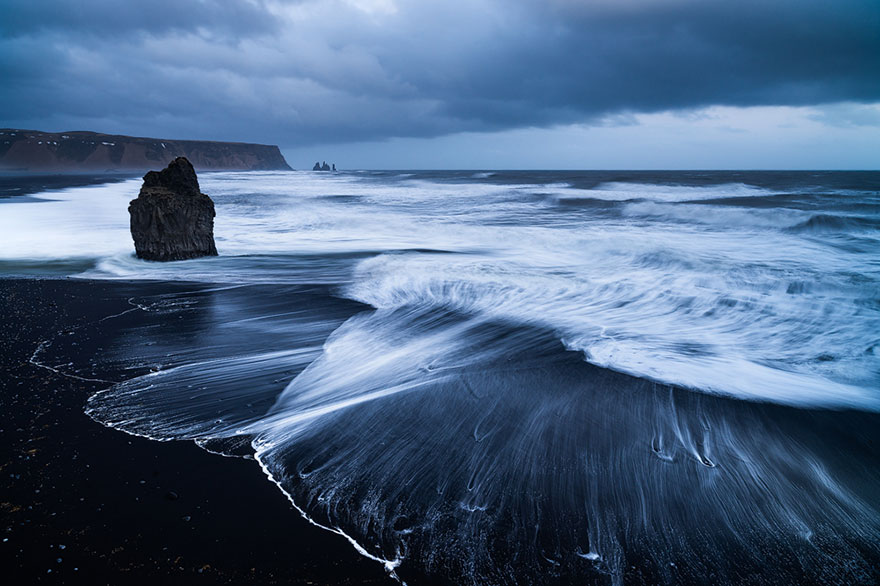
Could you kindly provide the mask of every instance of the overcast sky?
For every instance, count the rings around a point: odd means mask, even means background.
[[[49,131],[86,130],[156,137],[246,141],[279,144],[294,167],[310,167],[317,158],[349,168],[880,168],[880,2],[876,0],[155,0],[0,0],[0,125]]]

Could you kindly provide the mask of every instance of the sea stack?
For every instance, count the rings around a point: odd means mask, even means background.
[[[137,256],[143,259],[157,261],[171,261],[217,255],[213,234],[214,204],[210,197],[201,192],[193,165],[184,157],[177,157],[162,172],[150,171],[143,178],[144,182],[137,198],[131,201],[129,207],[131,232]]]
[[[319,162],[316,162],[312,170],[315,171],[336,171],[335,162],[332,166],[327,164],[324,160],[323,164]]]

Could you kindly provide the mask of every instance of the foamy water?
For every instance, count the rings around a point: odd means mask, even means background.
[[[416,573],[438,583],[505,584],[741,583],[743,576],[759,576],[768,583],[876,583],[880,558],[880,474],[875,451],[880,403],[880,206],[875,175],[524,173],[329,173],[204,173],[199,181],[215,202],[218,257],[162,264],[137,260],[131,252],[127,207],[140,181],[61,191],[0,203],[0,269],[7,274],[193,282],[167,293],[130,298],[131,308],[89,326],[92,338],[114,323],[101,357],[78,357],[74,334],[44,342],[31,360],[72,376],[93,377],[96,369],[131,374],[89,400],[87,413],[105,425],[159,440],[193,440],[212,452],[252,456],[309,521],[338,534],[401,581]]]
[[[876,408],[880,405],[880,315],[877,292],[880,288],[880,236],[876,192],[823,193],[820,186],[796,191],[731,181],[707,186],[603,181],[588,189],[557,177],[555,181],[489,181],[493,176],[438,178],[407,175],[332,175],[262,172],[202,174],[202,188],[217,204],[216,237],[221,258],[163,264],[140,261],[132,255],[126,206],[139,187],[139,180],[44,194],[41,202],[3,203],[0,227],[5,238],[0,261],[37,263],[50,260],[82,260],[94,267],[78,274],[83,277],[204,281],[222,283],[326,283],[340,286],[343,294],[378,308],[441,307],[550,329],[592,363],[658,381],[745,398],[795,404]],[[850,213],[845,206],[862,205],[863,213]]]

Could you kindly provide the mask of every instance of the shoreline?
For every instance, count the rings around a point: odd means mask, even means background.
[[[0,293],[0,406],[8,416],[0,427],[2,561],[19,583],[60,583],[394,584],[391,572],[415,585],[463,583],[606,584],[706,583],[873,584],[878,580],[878,413],[869,373],[876,372],[870,229],[876,226],[868,184],[841,174],[815,179],[758,174],[656,176],[640,174],[436,175],[343,178],[332,192],[305,173],[217,177],[230,255],[170,266],[136,261],[122,217],[131,183],[0,200],[8,236]],[[273,417],[325,404],[346,406],[302,429]],[[862,401],[848,400],[824,381],[859,383]],[[417,381],[425,392],[373,394],[401,381]],[[104,395],[100,391],[119,381],[131,381]],[[760,378],[766,366],[781,380]],[[433,223],[453,211],[457,221]]]
[[[244,584],[395,584],[379,564],[363,557],[337,535],[317,530],[292,507],[252,460],[210,454],[191,442],[158,442],[118,432],[93,421],[82,409],[87,398],[108,385],[94,380],[106,373],[73,378],[50,365],[37,365],[32,359],[38,348],[56,334],[69,332],[107,316],[131,309],[127,301],[133,288],[146,295],[194,288],[191,284],[152,282],[144,283],[0,278],[0,303],[6,316],[0,334],[0,403],[6,415],[0,433],[6,453],[0,460],[3,530],[0,555],[4,567],[16,583],[95,584],[99,583]],[[104,340],[83,338],[82,355],[99,350]]]
[[[217,289],[214,285],[185,282],[0,278],[0,307],[8,317],[0,325],[0,406],[7,416],[0,428],[0,439],[9,451],[0,458],[0,483],[3,530],[0,559],[17,583],[106,584],[154,584],[158,579],[170,584],[393,584],[398,561],[407,584],[449,584],[439,572],[426,575],[406,559],[386,561],[358,552],[358,544],[346,534],[312,520],[274,480],[258,458],[220,457],[190,441],[156,441],[96,423],[83,410],[86,399],[113,383],[175,365],[176,356],[150,350],[152,358],[132,365],[109,355],[122,338],[115,337],[139,322],[138,298],[188,299],[187,308],[172,321],[161,311],[148,320],[192,344],[186,352],[200,350],[195,334],[210,303],[245,299],[256,307],[271,299],[286,298],[296,287],[252,286]],[[827,472],[866,497],[866,504],[875,500],[863,492],[873,481],[872,472],[855,470],[853,463],[869,461],[876,413],[799,410],[781,405],[756,405],[699,394],[681,405],[684,414],[697,404],[721,416],[716,423],[761,411],[787,437],[807,425],[823,429],[827,444],[817,445],[805,435],[801,445],[832,465]],[[845,577],[867,584],[876,571],[859,573],[838,564],[820,573],[809,572],[793,559],[784,559],[787,543],[770,540],[762,545],[779,556],[791,583],[836,583]],[[651,584],[661,578],[647,550],[633,542],[621,577],[626,584]],[[876,554],[869,544],[854,540],[849,551],[819,535],[832,560],[855,551],[869,561]],[[698,583],[707,576],[697,562],[674,558],[680,583]],[[578,369],[592,369],[607,382],[649,384],[576,361],[571,364]],[[740,578],[759,569],[747,563],[740,568],[734,555],[718,564]],[[720,547],[739,552],[736,540],[715,532]],[[338,300],[336,317],[358,308]],[[102,368],[89,369],[88,358],[101,355]],[[603,583],[602,576],[586,573],[584,583]],[[712,411],[714,403],[727,403],[733,410]],[[566,584],[571,576],[564,573],[549,583]],[[669,389],[684,399],[691,393]],[[851,454],[840,461],[842,446]],[[137,348],[139,338],[127,338]],[[65,368],[77,364],[74,375]],[[713,470],[714,462],[700,462]]]

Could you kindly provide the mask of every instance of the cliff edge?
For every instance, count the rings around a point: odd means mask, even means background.
[[[277,146],[247,143],[177,140],[111,135],[81,131],[50,133],[30,130],[0,129],[0,170],[43,173],[50,172],[91,172],[142,171],[166,165],[178,157],[186,157],[197,170],[291,170]]]

